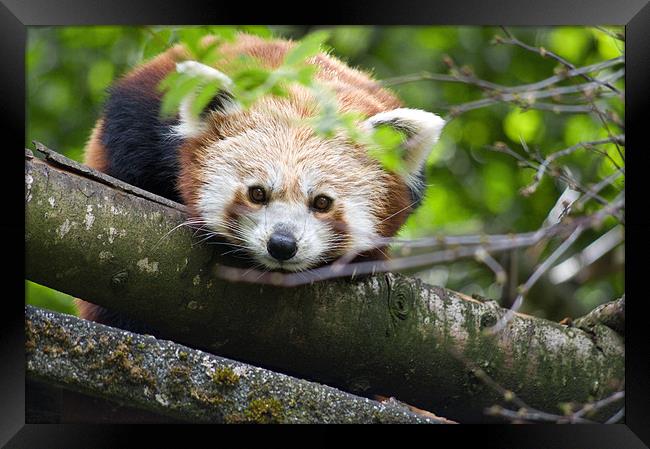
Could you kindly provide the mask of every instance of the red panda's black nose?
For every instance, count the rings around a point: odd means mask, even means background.
[[[286,231],[276,231],[270,237],[267,244],[267,249],[270,255],[276,259],[282,261],[288,260],[296,254],[297,250],[297,243],[293,235]]]

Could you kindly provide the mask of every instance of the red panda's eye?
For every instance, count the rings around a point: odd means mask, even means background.
[[[320,195],[316,197],[315,196],[312,206],[314,209],[320,212],[324,212],[328,210],[332,204],[332,200],[324,195]]]
[[[252,202],[260,204],[265,203],[267,198],[266,199],[266,194],[265,190],[261,187],[257,186],[252,186],[254,187],[249,188],[249,196]]]

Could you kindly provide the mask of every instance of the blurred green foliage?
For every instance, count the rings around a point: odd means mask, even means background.
[[[195,43],[208,32],[228,41],[238,29],[266,37],[274,36],[298,39],[312,33],[287,62],[288,68],[313,53],[316,44],[324,40],[334,55],[354,66],[372,72],[378,80],[424,72],[449,74],[448,58],[481,79],[511,87],[552,77],[559,65],[555,61],[510,45],[493,44],[494,35],[503,35],[500,29],[492,27],[382,27],[353,26],[320,28],[293,26],[267,27],[101,27],[31,27],[28,32],[27,71],[27,146],[35,139],[75,160],[82,161],[84,145],[106,99],[106,89],[117,77],[176,42]],[[498,140],[520,150],[522,142],[545,155],[582,141],[606,137],[608,133],[596,116],[585,113],[556,113],[545,110],[524,110],[510,104],[499,104],[466,112],[448,123],[426,166],[426,197],[420,209],[409,220],[400,235],[410,238],[439,234],[523,232],[538,229],[564,188],[547,176],[528,198],[518,192],[533,180],[534,171],[520,167],[512,157],[486,148]],[[572,281],[556,286],[539,283],[526,299],[524,311],[553,319],[584,313],[595,305],[616,298],[624,292],[623,271],[620,264],[582,282]],[[602,29],[581,27],[529,28],[510,29],[520,41],[555,52],[578,67],[621,56],[624,45]],[[481,89],[461,83],[424,80],[392,86],[408,107],[425,109],[445,116],[454,105],[483,98]],[[497,296],[493,273],[474,261],[461,261],[435,267],[420,275],[428,281],[470,294]],[[623,162],[615,145],[600,146],[611,158],[604,158],[587,151],[577,151],[562,161],[586,185],[612,174]],[[27,302],[71,313],[73,309],[68,296],[28,282]],[[507,254],[499,259],[508,271],[516,263],[518,284],[525,281],[533,265],[525,255],[513,262]],[[275,86],[265,73],[252,72],[240,81],[270,90]],[[575,247],[584,247],[616,223],[611,219],[600,230],[586,232]],[[619,117],[624,117],[624,102],[613,98],[608,105]],[[218,53],[192,46],[201,60],[208,61]],[[615,189],[605,189],[601,195],[610,200],[616,194]],[[612,259],[621,260],[623,248],[619,246]],[[613,135],[624,132],[610,124]],[[568,80],[562,86],[586,80]],[[622,29],[609,27],[609,31],[623,33]],[[621,79],[615,85],[624,89]],[[301,77],[298,69],[292,76]]]

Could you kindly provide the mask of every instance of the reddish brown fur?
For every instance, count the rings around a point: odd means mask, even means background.
[[[84,301],[80,299],[76,298],[75,300],[75,304],[77,308],[79,316],[84,319],[92,321],[100,322],[100,318],[102,309],[101,307],[91,303]]]
[[[251,203],[249,199],[241,192],[237,192],[233,200],[227,209],[225,213],[226,219],[229,224],[236,224],[239,217],[244,214],[256,208],[260,208],[261,205]]]
[[[108,162],[105,149],[101,141],[103,124],[103,120],[99,119],[96,124],[86,145],[84,163],[88,166],[105,173],[108,169]]]
[[[330,228],[335,237],[334,241],[338,244],[347,245],[350,243],[350,238],[348,226],[345,220],[344,214],[342,210],[338,208],[334,208],[330,211],[322,213],[316,213],[316,217],[327,222],[330,226]],[[325,254],[323,257],[330,258],[335,256],[337,252],[333,251],[329,254]]]
[[[411,211],[410,207],[412,204],[411,197],[407,186],[395,175],[392,187],[394,194],[391,203],[387,201],[384,209],[385,213],[383,221],[379,223],[378,228],[379,234],[384,237],[391,237],[395,235],[405,221]]]

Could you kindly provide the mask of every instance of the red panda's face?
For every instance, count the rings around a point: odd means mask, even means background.
[[[369,156],[368,149],[341,137],[325,138],[318,135],[303,120],[314,115],[313,103],[299,92],[288,100],[265,96],[247,110],[240,110],[234,101],[197,119],[189,113],[191,96],[182,103],[176,132],[186,139],[181,151],[181,173],[179,177],[179,189],[192,214],[201,219],[204,225],[221,235],[264,268],[299,271],[327,263],[347,253],[360,254],[381,246],[381,238],[395,235],[415,204],[412,192],[422,189],[421,170],[431,148],[440,135],[444,122],[440,117],[425,111],[400,108],[380,112],[359,123],[360,130],[367,131],[378,125],[385,124],[399,128],[407,135],[403,150],[403,171],[399,174],[386,171],[378,161]],[[189,60],[179,65],[179,70],[219,79],[227,86],[225,75],[211,68]]]
[[[185,148],[196,156],[191,169],[196,182],[191,186],[193,202],[191,208],[209,228],[220,234],[265,268],[299,271],[325,263],[351,251],[361,253],[376,247],[382,234],[382,220],[408,204],[408,191],[397,177],[383,170],[379,164],[366,155],[363,148],[358,148],[343,139],[324,139],[280,114],[268,115],[255,112],[229,119],[257,125],[217,139],[204,138],[193,142],[199,147]]]

